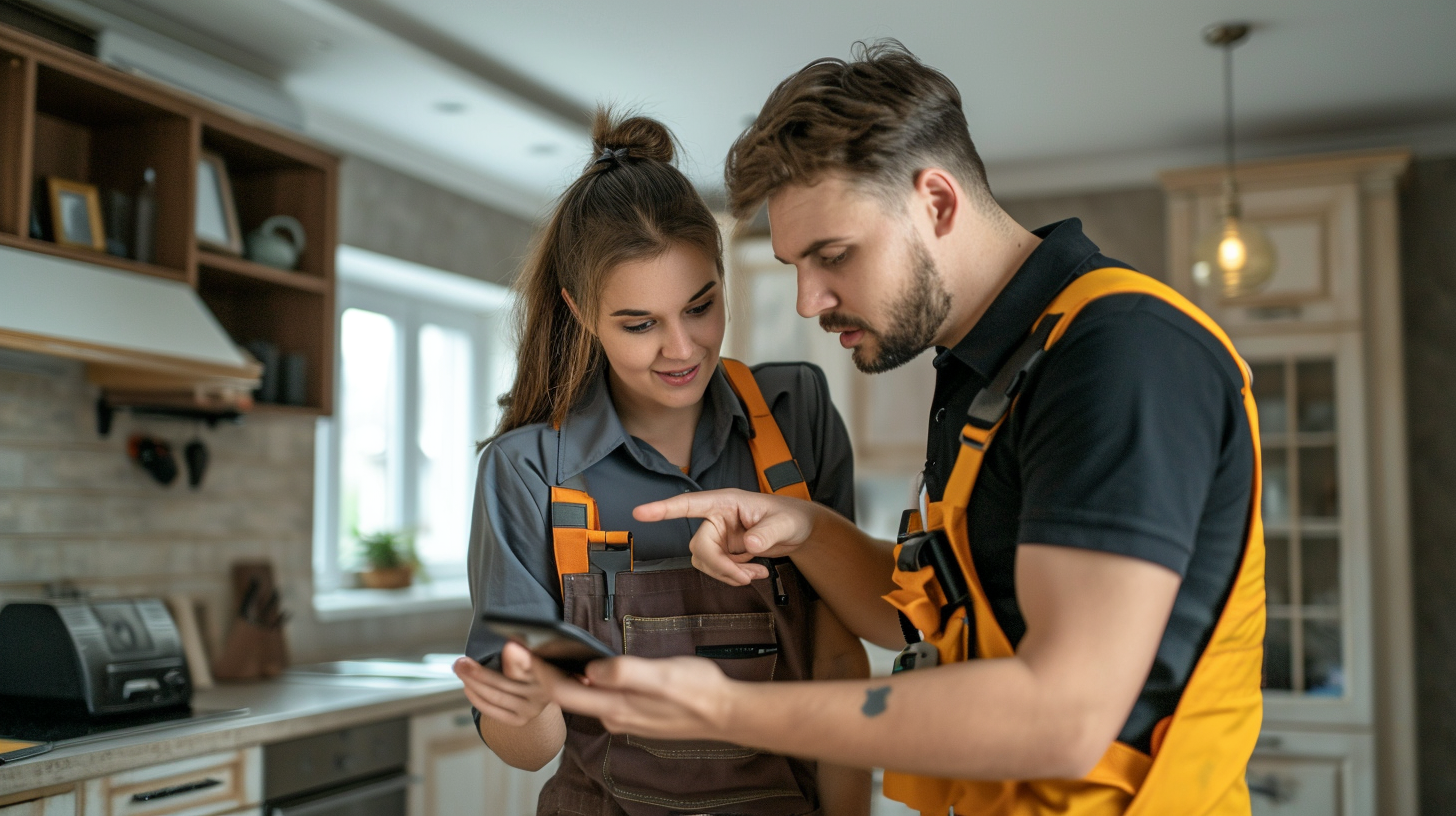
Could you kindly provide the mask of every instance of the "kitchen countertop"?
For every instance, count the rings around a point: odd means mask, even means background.
[[[341,677],[285,674],[282,678],[250,683],[219,683],[215,688],[195,693],[191,704],[198,710],[250,709],[246,715],[184,724],[159,730],[57,748],[50,753],[0,766],[0,796],[81,781],[182,758],[276,742],[385,719],[468,706],[456,679],[406,679],[379,677]]]

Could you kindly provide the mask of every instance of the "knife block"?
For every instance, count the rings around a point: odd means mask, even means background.
[[[277,591],[271,561],[233,563],[231,570],[232,600],[231,611],[232,617],[222,650],[213,666],[212,673],[216,680],[250,680],[270,678],[279,675],[287,664],[286,648],[283,629],[284,615],[277,605]]]

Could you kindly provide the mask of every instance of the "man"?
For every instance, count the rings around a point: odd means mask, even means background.
[[[953,84],[895,43],[865,47],[855,61],[816,60],[780,85],[727,157],[729,203],[740,218],[766,202],[776,256],[798,272],[798,311],[838,335],[861,370],[892,370],[934,345],[937,380],[929,423],[922,503],[907,532],[931,528],[900,547],[873,539],[824,507],[765,494],[714,490],[638,507],[640,520],[702,517],[692,552],[701,571],[734,585],[766,576],[754,556],[789,556],[854,633],[891,649],[924,637],[909,658],[942,665],[864,681],[782,684],[733,683],[707,660],[621,658],[593,663],[584,684],[534,664],[561,707],[599,717],[611,731],[661,738],[715,739],[843,764],[886,767],[886,793],[926,813],[1248,813],[1243,771],[1259,729],[1264,549],[1257,509],[1257,441],[1245,370],[1219,328],[1179,296],[1100,254],[1073,219],[1027,233],[992,198]]]

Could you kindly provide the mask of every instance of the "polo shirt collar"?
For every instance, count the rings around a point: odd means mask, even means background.
[[[1080,218],[1070,218],[1032,231],[1042,240],[972,328],[954,347],[940,350],[934,361],[935,368],[940,368],[954,358],[969,367],[986,380],[990,380],[1009,356],[1028,334],[1037,318],[1099,248],[1083,234]]]
[[[611,398],[605,365],[576,408],[569,413],[560,430],[558,455],[559,481],[564,481],[582,473],[622,446],[643,468],[679,477],[684,475],[659,453],[630,436],[623,427]],[[692,450],[691,472],[695,478],[718,460],[734,429],[746,437],[750,427],[748,416],[727,380],[722,367],[717,366],[706,390],[704,409],[696,430]]]

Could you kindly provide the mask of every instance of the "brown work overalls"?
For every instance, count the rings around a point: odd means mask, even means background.
[[[813,598],[807,584],[789,559],[764,560],[771,576],[740,588],[724,584],[692,568],[688,557],[646,563],[633,560],[630,533],[602,531],[596,505],[581,477],[551,488],[553,543],[563,599],[563,618],[627,654],[642,657],[701,656],[713,659],[731,679],[751,681],[786,681],[810,679],[813,653]],[[814,763],[715,741],[656,740],[606,732],[597,718],[565,714],[567,733],[560,769],[541,791],[537,816],[675,816],[679,814],[751,814],[767,816],[808,816],[818,813]],[[725,374],[748,412],[752,429],[749,443],[762,491],[809,500],[808,490],[750,370],[739,362],[723,359]]]

